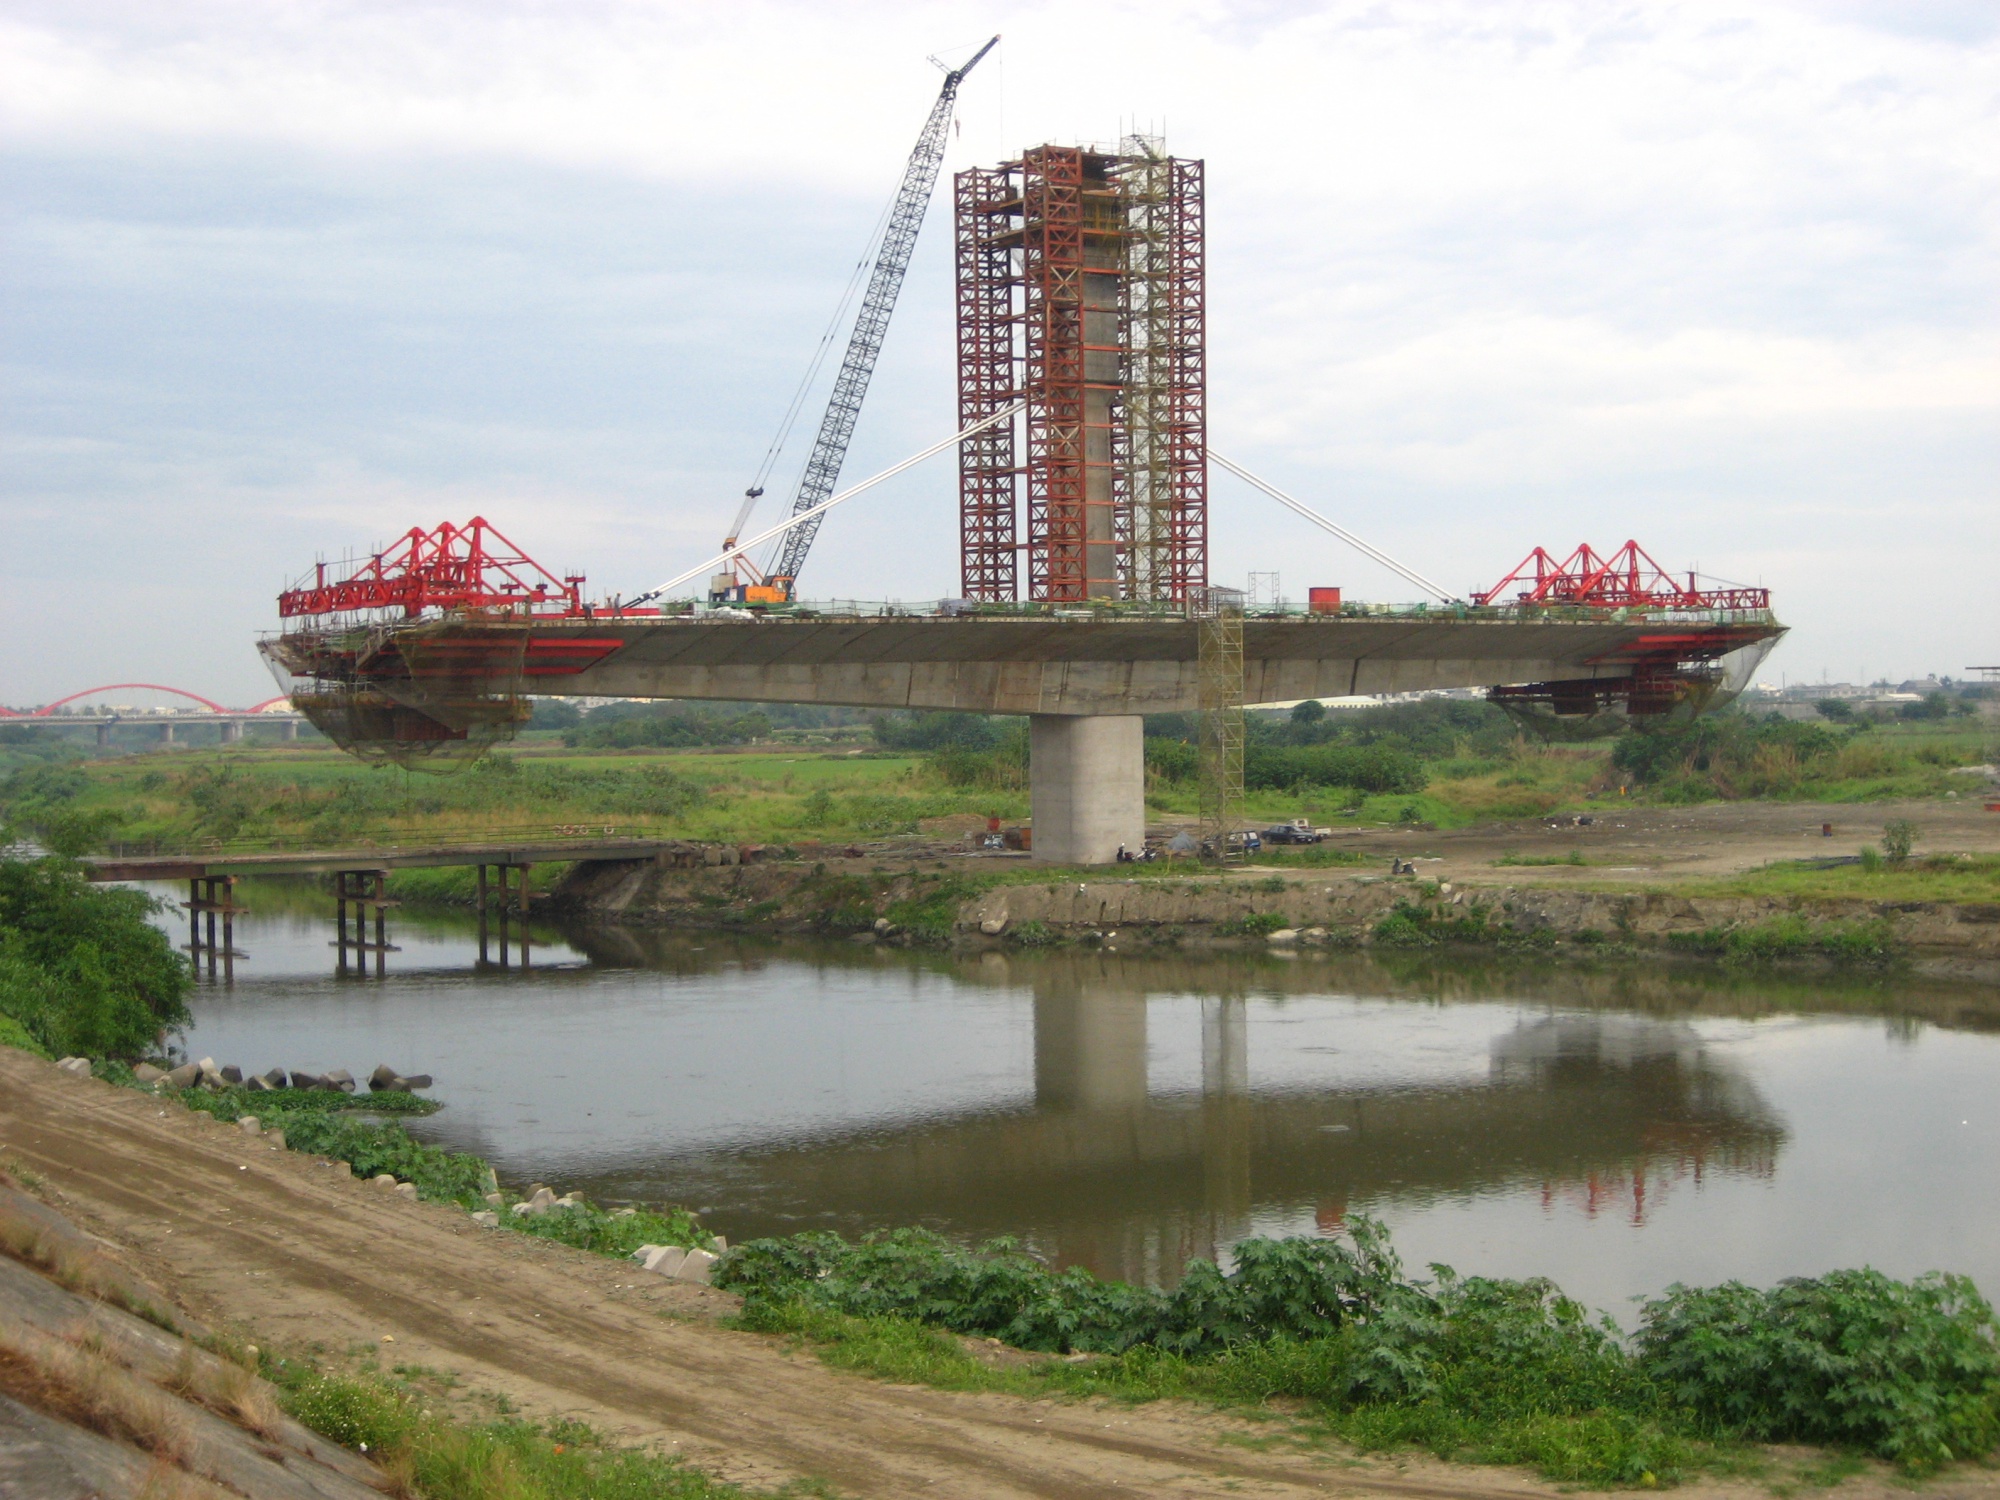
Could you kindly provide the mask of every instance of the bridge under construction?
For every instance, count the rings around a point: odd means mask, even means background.
[[[1537,548],[1495,588],[1461,598],[1210,448],[1207,430],[1205,166],[1135,134],[1108,148],[1044,145],[953,179],[959,431],[891,469],[837,492],[842,463],[937,176],[959,87],[993,43],[947,75],[891,204],[831,396],[785,519],[749,537],[750,518],[813,379],[802,383],[715,556],[644,592],[590,601],[580,576],[549,572],[484,519],[421,530],[345,569],[322,566],[279,599],[283,629],[262,643],[298,709],[346,749],[404,763],[476,753],[514,733],[533,694],[814,703],[1029,716],[1034,856],[1063,864],[1101,864],[1144,847],[1143,715],[1193,710],[1200,721],[1203,821],[1212,851],[1225,855],[1240,793],[1246,704],[1479,686],[1523,716],[1661,718],[1716,707],[1781,632],[1765,592],[1669,573],[1633,542],[1605,556],[1584,545],[1561,558]],[[828,511],[947,447],[958,453],[960,594],[925,607],[808,605],[797,591],[809,547]],[[1209,575],[1210,465],[1223,469],[1403,578],[1428,599],[1404,609],[1356,604],[1332,586],[1310,590],[1303,608],[1258,607]]]

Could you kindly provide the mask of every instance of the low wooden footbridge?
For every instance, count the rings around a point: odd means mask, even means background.
[[[252,876],[334,875],[338,972],[348,973],[350,955],[364,974],[371,954],[378,977],[386,972],[386,955],[396,949],[387,940],[386,911],[399,903],[385,891],[388,873],[400,869],[476,867],[480,963],[487,963],[489,918],[498,915],[500,966],[509,966],[514,946],[509,917],[519,921],[518,948],[521,967],[530,964],[528,921],[532,869],[538,864],[590,861],[684,863],[704,857],[700,848],[679,839],[583,832],[531,838],[338,849],[258,850],[97,856],[84,861],[91,880],[99,882],[188,882],[189,953],[195,968],[230,980],[239,953],[234,944],[234,917],[247,909],[234,900],[237,880]],[[372,913],[375,927],[371,941],[367,921]]]

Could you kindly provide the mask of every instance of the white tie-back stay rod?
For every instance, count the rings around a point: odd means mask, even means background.
[[[684,572],[628,602],[624,607],[640,605],[719,567],[736,557],[858,495],[936,454],[1022,411],[1028,404],[1023,400],[996,412],[892,466],[806,510],[793,515],[753,537],[741,541],[715,557]]]
[[[783,521],[624,603],[627,608],[644,604],[819,515],[952,446],[1022,411],[1028,404],[1023,400],[996,412],[820,503]],[[1443,602],[1456,602],[1452,593],[1210,448],[1206,455],[1221,467]]]

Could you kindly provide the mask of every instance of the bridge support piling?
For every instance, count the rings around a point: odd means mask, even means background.
[[[525,971],[531,962],[528,920],[530,893],[530,864],[497,863],[490,866],[482,864],[477,867],[478,942],[478,961],[481,968],[489,965],[489,914],[497,910],[499,921],[499,968],[511,968],[513,946],[509,921],[518,913],[520,925],[520,964]],[[511,901],[509,885],[510,872],[517,876]],[[489,869],[494,879],[489,884]]]
[[[224,745],[239,743],[243,739],[244,725],[239,721],[225,721],[219,726],[221,738],[220,742]]]
[[[100,749],[108,747],[112,721],[101,721],[95,727],[95,744]]]
[[[233,983],[233,962],[238,955],[234,946],[233,916],[242,909],[234,903],[235,875],[194,877],[189,880],[189,898],[186,904],[190,921],[188,950],[194,975],[200,978],[205,962],[208,978],[215,979],[219,964],[224,984]],[[221,918],[221,936],[218,944],[217,916]]]
[[[1143,717],[1136,715],[1030,715],[1030,795],[1033,832],[1032,853],[1036,861],[1063,864],[1111,864],[1121,847],[1135,856],[1143,851],[1145,831]]]
[[[368,970],[368,954],[375,954],[375,978],[386,978],[386,953],[398,950],[386,940],[386,910],[401,903],[386,896],[386,869],[337,870],[335,874],[337,975],[348,974],[348,956],[351,947],[356,971],[365,978]],[[368,913],[372,907],[375,920],[374,940],[369,940]],[[348,914],[351,906],[353,915],[353,937],[348,934]]]

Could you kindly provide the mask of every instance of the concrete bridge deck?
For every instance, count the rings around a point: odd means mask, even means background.
[[[783,615],[744,620],[692,618],[637,622],[537,622],[526,665],[530,689],[589,695],[792,702],[867,707],[1038,715],[1130,715],[1194,710],[1197,698],[1198,625],[1187,617],[1125,616],[1079,608],[1074,617],[985,615],[846,618]],[[1250,616],[1243,625],[1246,703],[1625,676],[1641,661],[1711,658],[1782,632],[1769,619],[1713,618],[1513,618],[1496,613]]]

